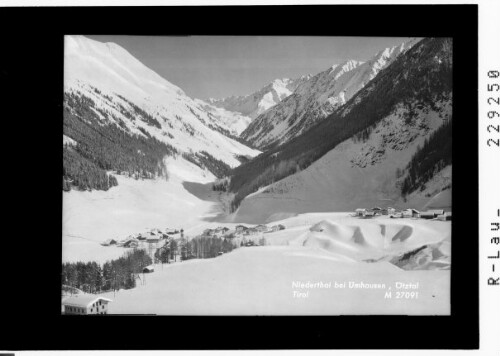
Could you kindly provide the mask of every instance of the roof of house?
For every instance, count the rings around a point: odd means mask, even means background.
[[[112,300],[107,298],[102,297],[90,294],[80,294],[68,298],[62,301],[63,305],[79,307],[86,307],[95,302],[99,300],[103,300],[108,302],[112,302]]]
[[[439,213],[437,214],[441,213],[444,213],[444,209],[431,209],[427,211],[434,213]]]
[[[409,209],[405,209],[405,211],[410,212],[414,213],[413,212],[419,213],[420,212],[416,209],[412,208],[407,208]]]
[[[142,269],[153,270],[154,270],[154,265],[150,265],[145,267]]]

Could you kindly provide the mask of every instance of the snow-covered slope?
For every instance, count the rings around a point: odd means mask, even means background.
[[[343,142],[304,170],[268,186],[244,199],[235,216],[235,221],[253,223],[259,223],[300,213],[318,211],[352,211],[356,208],[370,208],[378,206],[408,207],[423,208],[430,198],[439,193],[441,189],[450,185],[451,170],[447,170],[435,177],[432,183],[427,184],[427,190],[413,194],[407,202],[403,202],[398,184],[397,170],[402,170],[415,152],[433,132],[451,116],[451,97],[435,103],[434,108],[423,106],[415,111],[417,119],[409,126],[405,119],[410,111],[409,107],[399,106],[388,116],[375,126],[368,140],[363,142],[354,137]],[[451,206],[451,200],[444,205]]]
[[[284,78],[275,80],[258,91],[246,96],[233,96],[221,99],[210,98],[206,101],[214,106],[244,115],[253,119],[260,115],[283,100],[294,92],[299,85],[310,79],[310,75],[306,75],[295,79]]]
[[[161,228],[192,229],[203,223],[204,219],[217,213],[217,208],[213,202],[200,200],[184,188],[183,182],[207,183],[215,179],[212,174],[184,160],[168,157],[166,164],[168,168],[169,179],[155,179],[137,180],[120,175],[117,176],[119,185],[107,191],[83,191],[73,190],[63,194],[63,242],[62,257],[64,262],[87,261],[95,261],[102,263],[108,260],[117,258],[124,254],[126,249],[114,246],[104,247],[99,244],[109,238],[121,240],[132,234],[140,233],[152,228]]]
[[[207,112],[207,115],[211,118],[218,124],[227,127],[230,131],[232,135],[239,136],[244,129],[249,125],[252,120],[249,116],[246,116],[234,111],[229,111],[223,108],[212,105],[205,102],[199,99],[193,99],[199,106],[199,108]]]
[[[384,49],[365,62],[350,60],[321,72],[300,84],[292,94],[278,104],[255,119],[242,133],[242,137],[257,147],[264,147],[276,143],[281,144],[299,135],[316,122],[328,116],[337,108],[345,103],[379,73],[382,69],[386,67],[399,55],[413,46],[419,40],[413,39],[398,46]]]
[[[63,257],[64,261],[95,260],[102,261],[117,257],[125,252],[120,248],[103,248],[99,243],[109,238],[122,238],[150,227],[194,226],[211,213],[214,204],[201,201],[183,187],[183,182],[207,183],[216,179],[209,166],[222,162],[231,167],[239,165],[238,155],[252,157],[260,152],[246,146],[233,137],[242,127],[238,116],[189,97],[179,88],[157,75],[122,48],[112,43],[102,43],[80,36],[67,36],[65,40],[64,123],[64,178],[73,185],[77,178],[84,182],[84,189],[69,189],[63,192]],[[112,172],[119,184],[108,189],[90,184],[98,168],[104,176]],[[163,168],[161,177],[152,169],[156,163]],[[202,157],[194,156],[202,151]],[[70,167],[74,176],[69,175]]]
[[[354,218],[345,213],[310,213],[279,221],[287,229],[264,235],[265,246],[239,248],[216,258],[201,260],[191,260],[157,267],[154,273],[148,275],[145,285],[138,282],[137,288],[104,294],[113,300],[108,309],[111,314],[142,314],[149,313],[169,315],[314,315],[384,314],[445,315],[450,313],[450,261],[451,223],[447,221],[412,220],[396,221],[385,216],[370,220]],[[396,298],[396,292],[418,292],[418,298]],[[389,303],[385,293],[392,291],[392,298]]]
[[[419,42],[395,60],[326,120],[322,121],[291,141],[272,148],[250,161],[234,169],[230,185],[230,191],[236,194],[232,206],[236,212],[234,221],[255,222],[271,221],[292,214],[311,211],[351,211],[357,207],[389,206],[400,207],[409,206],[420,208],[443,189],[450,188],[450,170],[444,170],[451,162],[452,94],[452,40],[445,38],[427,38]],[[451,205],[440,198],[440,204]]]
[[[202,102],[191,99],[179,88],[169,82],[145,66],[124,49],[114,43],[101,43],[82,36],[66,36],[65,43],[64,85],[65,92],[80,97],[84,96],[91,99],[95,104],[93,109],[101,119],[103,125],[114,124],[120,126],[126,133],[153,137],[172,146],[180,152],[196,152],[205,151],[232,167],[240,164],[235,155],[254,156],[259,153],[230,137],[231,133],[237,134],[247,122],[245,118],[213,108]]]

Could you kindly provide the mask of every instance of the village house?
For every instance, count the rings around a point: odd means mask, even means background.
[[[257,225],[254,229],[258,231],[259,232],[264,232],[268,230],[268,227],[266,225],[260,224],[261,225]]]
[[[146,238],[146,242],[149,243],[158,243],[160,239],[159,236],[153,235],[155,236],[149,236]]]
[[[64,314],[69,315],[90,315],[107,314],[108,308],[108,303],[112,301],[110,299],[97,296],[90,294],[81,294],[74,296],[70,297],[62,301],[64,308]]]
[[[117,243],[117,241],[113,239],[108,239],[101,243],[102,246],[108,246],[113,245]]]
[[[213,230],[213,236],[220,237],[226,235],[229,230],[229,228],[225,227],[217,227],[217,228]]]
[[[419,215],[420,218],[425,219],[433,219],[435,218],[435,214],[432,212],[427,211],[425,212],[421,212]]]
[[[437,216],[437,219],[443,221],[451,221],[452,219],[452,213],[450,212],[444,212],[446,213]]]
[[[373,211],[375,215],[380,215],[382,210],[380,207],[375,207],[370,210]]]
[[[365,218],[371,218],[375,216],[375,212],[370,210],[366,210],[363,214],[362,216]]]
[[[407,218],[409,217],[413,217],[418,218],[420,213],[418,210],[412,208],[408,208],[410,209],[403,210],[402,215],[403,213],[403,217]]]
[[[364,214],[366,211],[366,209],[361,208],[357,208],[355,211],[355,216],[364,216]]]
[[[248,229],[249,228],[243,225],[238,225],[235,227],[235,231],[238,233],[240,233]]]
[[[391,207],[389,207],[388,206],[387,211],[389,215],[394,214],[396,213],[396,209]]]
[[[440,215],[444,215],[444,213],[445,213],[443,209],[431,209],[433,210],[429,210],[427,211],[434,214],[434,217],[438,217]]]
[[[137,248],[138,246],[138,241],[135,239],[129,239],[127,240],[120,245],[127,248]]]
[[[228,229],[230,228],[224,227],[217,227],[215,230],[216,233],[224,233],[230,230]]]
[[[274,232],[281,230],[284,230],[285,228],[285,226],[281,224],[277,224],[279,225],[274,225],[269,228],[267,232],[266,230],[265,233],[269,233]]]
[[[254,226],[253,228],[249,228],[246,230],[244,232],[245,235],[255,235],[259,233],[259,232]]]
[[[145,267],[144,267],[142,271],[144,273],[150,273],[154,272],[154,265],[150,265]]]

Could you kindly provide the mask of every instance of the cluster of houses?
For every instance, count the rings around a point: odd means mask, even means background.
[[[451,220],[452,212],[446,212],[441,209],[437,209],[429,210],[421,212],[415,209],[411,208],[406,209],[397,211],[395,208],[389,207],[385,208],[375,207],[376,208],[369,209],[359,208],[355,210],[354,216],[362,218],[372,218],[378,215],[389,215],[390,218],[412,218],[431,219],[435,219],[443,221]]]
[[[280,224],[271,226],[269,227],[263,224],[261,224],[253,227],[249,227],[242,225],[237,225],[235,228],[235,233],[236,237],[241,236],[249,236],[256,235],[262,233],[270,233],[285,229],[285,226]]]
[[[108,239],[101,243],[102,246],[108,246],[115,245],[119,247],[132,248],[137,248],[142,243],[157,243],[161,241],[169,238],[169,236],[177,234],[183,232],[175,229],[168,228],[163,231],[159,229],[151,229],[144,233],[139,233],[130,235],[126,238],[122,240]]]
[[[214,229],[208,229],[204,230],[201,236],[212,237],[219,237],[224,238],[239,237],[255,235],[262,233],[270,233],[281,230],[285,230],[285,226],[280,224],[268,227],[267,225],[261,224],[256,226],[250,227],[243,225],[237,225],[234,230],[230,230],[229,228],[225,227],[218,227]]]

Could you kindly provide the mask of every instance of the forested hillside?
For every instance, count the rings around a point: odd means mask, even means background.
[[[402,183],[401,190],[403,195],[407,195],[420,188],[423,188],[428,181],[439,171],[452,163],[452,120],[450,119],[442,125],[439,129],[432,133],[428,140],[427,138],[424,144],[415,154],[405,168],[405,177]]]
[[[110,122],[102,122],[97,112],[98,110],[106,119],[110,114],[96,107],[95,102],[90,98],[84,95],[79,96],[73,93],[65,93],[64,100],[64,112],[63,131],[64,135],[72,140],[73,144],[65,144],[63,151],[63,189],[68,190],[72,187],[85,190],[89,189],[106,190],[117,184],[116,178],[110,175],[109,180],[106,171],[115,171],[119,174],[123,173],[136,178],[151,178],[159,176],[166,176],[166,168],[163,162],[164,156],[178,154],[175,148],[152,137],[144,130],[144,136],[137,135],[129,132],[126,125],[119,126],[120,120],[117,124]],[[153,119],[135,105],[136,110],[132,113],[124,110],[130,118],[147,121],[154,125]]]
[[[215,177],[220,178],[227,176],[230,170],[230,166],[224,162],[217,159],[205,151],[200,151],[202,152],[189,154],[184,152],[182,155],[183,158],[196,165],[203,169],[204,168],[208,169]]]
[[[144,267],[148,266],[152,261],[147,252],[141,249],[137,249],[132,251],[128,251],[124,256],[117,259],[106,262],[102,267],[95,262],[88,262],[64,263],[62,266],[61,281],[62,285],[80,289],[87,293],[96,293],[104,291],[135,288],[136,284],[135,274],[141,273]]]
[[[265,152],[249,162],[234,169],[231,176],[230,190],[236,194],[231,208],[236,209],[244,197],[262,187],[284,178],[305,168],[334,148],[340,143],[356,135],[361,139],[366,139],[375,125],[393,111],[397,105],[416,102],[432,106],[436,102],[449,95],[452,90],[452,40],[447,38],[430,38],[421,41],[399,57],[337,111],[305,133],[289,142]]]

